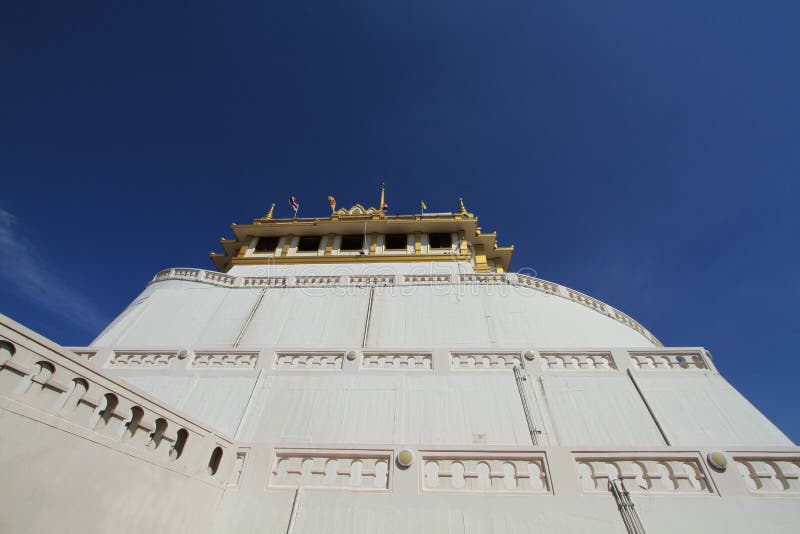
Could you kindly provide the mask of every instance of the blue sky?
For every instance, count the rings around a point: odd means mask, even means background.
[[[706,346],[727,378],[797,443],[800,439],[796,383],[800,375],[798,305],[800,298],[797,197],[800,192],[800,35],[798,2],[454,2],[386,3],[204,2],[188,3],[20,2],[0,8],[0,248],[0,311],[63,344],[86,344],[138,294],[156,271],[173,266],[213,267],[207,256],[232,221],[247,222],[275,203],[278,217],[291,214],[285,199],[294,193],[301,201],[301,216],[326,215],[328,193],[344,205],[376,203],[378,182],[385,179],[392,212],[415,212],[423,198],[432,212],[454,210],[461,195],[486,230],[497,230],[501,243],[517,246],[512,269],[533,268],[543,277],[583,291],[630,313],[670,346]]]

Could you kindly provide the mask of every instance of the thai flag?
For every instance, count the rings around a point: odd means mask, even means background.
[[[296,216],[298,210],[300,206],[295,196],[291,196],[289,200],[290,207],[294,210]]]
[[[388,203],[384,203],[383,206],[383,211],[388,211],[389,207]]]

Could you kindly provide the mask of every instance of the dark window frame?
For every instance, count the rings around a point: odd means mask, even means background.
[[[406,250],[408,243],[408,234],[386,234],[384,240],[384,250]],[[389,245],[392,239],[398,239],[398,243],[402,236],[402,246],[394,247]]]
[[[297,252],[317,252],[321,244],[322,236],[300,236],[297,246]],[[315,246],[310,246],[310,243],[315,243]]]
[[[443,233],[430,233],[428,236],[428,241],[430,248],[441,250],[451,249],[453,244],[452,235],[451,233]],[[443,245],[444,241],[447,243]]]
[[[353,252],[362,251],[364,247],[364,242],[365,242],[363,234],[350,234],[346,235],[342,235],[341,237],[339,249],[340,251],[349,252]],[[354,246],[357,241],[358,247]]]
[[[255,247],[254,252],[259,253],[269,253],[274,252],[278,248],[280,237],[276,236],[264,236],[262,237],[258,237],[256,243]],[[274,241],[274,245],[270,248],[269,246],[265,247],[261,243],[266,241],[268,244]]]

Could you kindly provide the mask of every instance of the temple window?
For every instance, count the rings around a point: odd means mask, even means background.
[[[118,397],[112,393],[108,393],[104,395],[102,408],[98,412],[98,417],[94,427],[96,430],[107,425],[113,415],[118,403]]]
[[[356,235],[346,235],[342,236],[341,240],[340,251],[359,251],[363,249],[364,237],[361,233]]]
[[[181,455],[183,451],[185,445],[188,439],[188,431],[182,428],[177,431],[177,436],[169,455],[173,461],[178,459]]]
[[[449,233],[430,233],[429,236],[429,244],[430,248],[439,249],[450,249],[452,246],[452,235]]]
[[[298,252],[314,252],[318,251],[320,244],[321,240],[321,236],[303,236],[299,238],[297,249]]]
[[[214,476],[218,470],[223,453],[222,447],[216,447],[213,451],[211,455],[207,469],[208,475]]]
[[[406,234],[389,234],[385,236],[384,246],[386,250],[405,250],[407,247],[407,238]]]
[[[258,237],[255,247],[255,253],[271,253],[275,251],[278,245],[279,237],[273,236],[268,237]]]
[[[129,419],[124,423],[122,439],[124,441],[130,440],[136,432],[144,415],[144,410],[138,406],[133,406],[131,409],[131,413]]]
[[[149,441],[147,444],[147,448],[153,450],[157,448],[160,443],[167,428],[167,424],[166,420],[162,418],[158,418],[155,422],[155,429],[151,432]]]

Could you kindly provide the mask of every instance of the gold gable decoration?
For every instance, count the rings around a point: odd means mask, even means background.
[[[365,208],[360,204],[357,204],[350,208],[349,209],[341,208],[333,213],[333,217],[351,217],[383,215],[382,211],[373,207]]]

